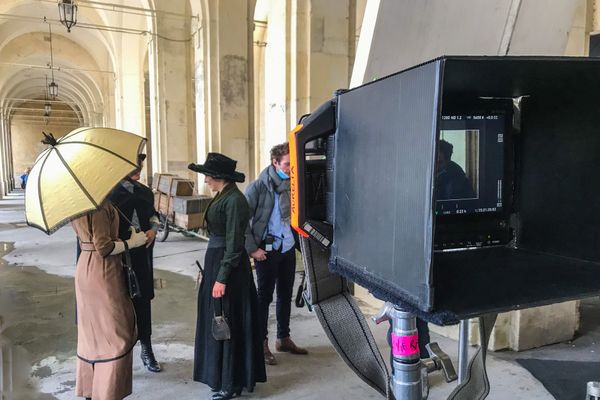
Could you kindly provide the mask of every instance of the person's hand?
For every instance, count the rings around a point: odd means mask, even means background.
[[[139,247],[146,244],[147,238],[145,233],[136,231],[135,227],[130,227],[131,237],[127,240],[126,241],[130,249]]]
[[[265,250],[258,248],[260,249],[258,249],[249,255],[257,261],[265,261],[267,257],[267,253]]]
[[[214,285],[213,287],[212,296],[215,298],[220,298],[224,296],[225,295],[226,285],[217,281]]]
[[[145,232],[147,239],[146,244],[146,248],[149,248],[152,244],[155,239],[156,235],[156,232],[153,230],[151,229]]]

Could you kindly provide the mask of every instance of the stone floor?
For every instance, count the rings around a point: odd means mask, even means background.
[[[73,282],[75,255],[75,238],[72,229],[68,226],[49,236],[25,225],[22,193],[17,192],[0,201],[0,332],[4,372],[3,399],[74,399],[74,384],[76,333],[74,322],[74,293]],[[134,393],[130,399],[209,399],[209,388],[191,380],[196,306],[195,278],[197,271],[194,260],[202,260],[206,246],[203,241],[172,234],[166,242],[157,244],[155,255],[156,298],[153,303],[153,317],[155,352],[164,369],[160,374],[153,374],[143,369],[139,356],[139,347],[135,347],[134,370]],[[258,385],[255,392],[243,397],[261,399],[376,399],[381,397],[361,381],[346,367],[334,351],[313,314],[304,309],[293,308],[292,321],[293,339],[310,350],[309,356],[276,355],[280,365],[267,367],[268,383]],[[598,301],[587,301],[582,308],[582,335],[574,341],[516,354],[511,352],[492,353],[487,362],[492,389],[489,399],[552,399],[543,386],[513,360],[518,357],[589,361],[597,359],[600,352],[600,322]],[[455,384],[446,384],[439,373],[430,377],[431,387],[430,399],[445,399]],[[433,334],[432,338],[456,361],[457,342]],[[371,326],[383,354],[389,351],[385,339],[387,324]],[[362,310],[370,316],[376,311],[365,304]]]

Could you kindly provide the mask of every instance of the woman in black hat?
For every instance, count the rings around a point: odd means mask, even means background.
[[[205,218],[210,238],[205,258],[204,276],[199,290],[194,367],[194,380],[208,384],[214,392],[212,400],[226,400],[240,395],[244,386],[250,393],[257,382],[266,382],[266,376],[257,311],[257,294],[248,257],[244,245],[250,213],[246,198],[234,182],[244,182],[244,174],[235,171],[237,162],[219,153],[209,153],[205,164],[190,164],[187,168],[205,175],[205,182],[211,190],[218,193],[206,209]],[[216,322],[221,315],[225,317],[229,330],[229,336],[226,328]]]

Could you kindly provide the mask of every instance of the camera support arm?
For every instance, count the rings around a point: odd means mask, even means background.
[[[302,237],[300,241],[304,262],[307,281],[307,302],[313,307],[322,326],[335,349],[345,362],[363,381],[376,390],[387,399],[410,400],[420,400],[427,397],[427,383],[422,381],[430,371],[442,369],[447,381],[456,380],[456,375],[447,357],[435,344],[430,344],[429,348],[432,358],[423,361],[410,359],[408,363],[394,363],[394,378],[390,389],[390,377],[384,360],[376,344],[371,331],[364,316],[348,290],[347,281],[340,276],[329,271],[328,265],[330,250],[324,248],[311,239]],[[469,363],[465,381],[460,383],[450,395],[447,400],[481,400],[486,398],[490,388],[485,367],[485,360],[488,341],[498,314],[490,314],[479,318],[481,345]],[[410,330],[405,327],[416,326],[415,316],[388,303],[377,318],[377,323],[392,318],[393,327],[398,327],[399,332]],[[404,393],[400,388],[407,388],[403,383],[405,378],[412,378],[418,377],[419,382],[411,393]],[[407,364],[410,371],[406,372],[403,364]]]

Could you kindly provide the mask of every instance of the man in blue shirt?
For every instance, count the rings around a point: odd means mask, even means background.
[[[264,348],[265,362],[270,365],[275,365],[276,361],[268,346],[268,320],[269,306],[273,299],[273,292],[277,287],[277,303],[276,307],[277,327],[276,349],[281,352],[289,352],[293,354],[308,354],[306,350],[297,346],[290,338],[290,324],[291,303],[295,274],[295,237],[290,224],[290,159],[288,142],[271,148],[271,165],[264,169],[256,180],[249,185],[245,192],[252,215],[246,238],[246,251],[254,259],[257,276],[257,287],[262,333],[264,337]]]

